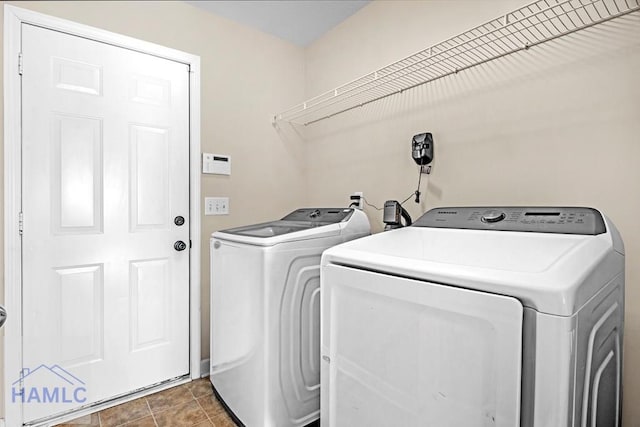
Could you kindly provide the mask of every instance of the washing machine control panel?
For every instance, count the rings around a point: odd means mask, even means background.
[[[333,223],[338,223],[347,220],[353,213],[353,208],[303,208],[296,210],[282,218],[283,221],[314,222],[324,223],[328,224]]]
[[[413,223],[417,227],[446,228],[487,230],[536,232],[569,234],[594,235],[604,233],[606,229],[602,216],[596,209],[580,207],[448,207],[432,209]]]

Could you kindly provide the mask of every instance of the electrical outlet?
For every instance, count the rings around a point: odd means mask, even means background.
[[[229,215],[229,197],[205,197],[205,215]]]
[[[357,203],[357,208],[362,210],[364,207],[364,199],[363,192],[353,192],[351,195],[350,200],[351,198],[351,203]],[[359,198],[360,199],[355,199],[355,198]]]

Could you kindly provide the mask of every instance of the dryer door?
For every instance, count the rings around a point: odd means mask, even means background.
[[[361,426],[432,426],[445,427],[516,426],[520,421],[521,346],[523,309],[519,301],[512,298],[344,267],[331,264],[322,268],[321,283],[322,312],[321,415],[322,425],[334,427]]]

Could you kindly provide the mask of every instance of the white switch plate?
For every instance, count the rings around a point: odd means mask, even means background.
[[[229,215],[229,197],[205,197],[205,215]]]

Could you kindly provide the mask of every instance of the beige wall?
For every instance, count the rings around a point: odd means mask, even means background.
[[[308,191],[315,205],[339,204],[351,191],[363,191],[367,200],[380,207],[386,199],[403,199],[415,189],[418,172],[410,156],[410,136],[427,130],[434,134],[436,159],[428,184],[422,183],[427,197],[418,207],[412,200],[406,203],[414,219],[433,206],[462,205],[585,205],[602,209],[620,229],[626,245],[626,315],[624,351],[624,426],[640,427],[640,372],[636,368],[640,361],[640,232],[637,221],[640,210],[640,88],[640,18],[637,14],[491,63],[304,128],[308,147]],[[315,95],[325,91],[526,3],[523,1],[466,1],[375,1],[306,50],[308,95]],[[367,207],[370,220],[381,228],[381,214]]]
[[[209,236],[215,230],[279,217],[297,207],[304,198],[304,145],[297,140],[279,138],[271,125],[271,116],[276,112],[300,101],[304,95],[304,58],[302,49],[276,38],[205,12],[183,2],[159,1],[125,2],[93,1],[52,2],[39,1],[35,2],[6,2],[14,5],[141,39],[201,56],[201,133],[202,151],[231,155],[233,168],[231,177],[202,176],[202,196],[230,196],[230,216],[202,217],[202,359],[208,358],[209,352]],[[0,288],[0,302],[5,293]]]

